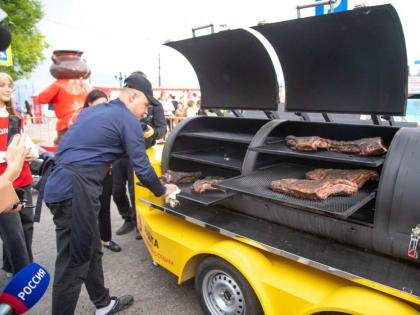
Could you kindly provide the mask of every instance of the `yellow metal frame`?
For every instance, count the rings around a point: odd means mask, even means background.
[[[151,192],[144,188],[136,185],[136,204],[138,223],[138,227],[154,262],[160,265],[177,276],[179,284],[194,277],[199,263],[207,256],[212,255],[222,258],[237,268],[250,284],[259,299],[265,313],[269,315],[296,314],[308,315],[320,312],[333,311],[351,314],[400,315],[418,314],[420,300],[409,295],[361,279],[352,281],[344,279],[273,254],[267,251],[258,244],[253,244],[250,240],[233,239],[186,221],[182,219],[138,202],[138,198],[147,200],[155,204],[162,205],[162,198],[156,198]],[[158,173],[160,172],[160,151],[152,148],[147,151],[152,164]]]

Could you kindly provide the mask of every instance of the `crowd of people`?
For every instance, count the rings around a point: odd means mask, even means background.
[[[0,158],[0,191],[5,198],[0,202],[0,235],[3,241],[3,269],[11,277],[33,261],[32,242],[34,223],[40,215],[41,206],[44,201],[52,214],[56,228],[57,256],[54,273],[52,308],[52,314],[74,314],[82,284],[85,284],[91,300],[96,306],[95,315],[114,314],[133,303],[133,296],[111,297],[105,285],[102,264],[102,247],[117,252],[122,248],[112,240],[110,206],[112,196],[124,221],[123,226],[115,233],[122,235],[136,228],[133,172],[143,184],[157,196],[168,196],[178,188],[173,184],[162,185],[147,157],[146,150],[166,135],[167,129],[163,103],[154,98],[151,85],[144,73],[136,71],[127,78],[118,98],[110,101],[105,93],[99,90],[92,90],[88,95],[85,103],[76,120],[61,139],[54,157],[46,160],[41,180],[38,186],[39,191],[35,213],[31,190],[32,178],[29,163],[39,155],[36,147],[24,133],[24,124],[12,105],[13,80],[5,73],[0,73]],[[130,199],[126,191],[127,183],[129,192]],[[141,239],[140,233],[136,238]]]
[[[182,95],[178,98],[173,94],[169,94],[165,91],[161,91],[160,95],[158,99],[163,107],[165,116],[170,117],[170,116],[181,117],[190,117],[203,114],[201,107],[201,97],[196,93],[189,90]]]

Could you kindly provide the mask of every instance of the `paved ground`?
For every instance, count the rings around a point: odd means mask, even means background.
[[[181,286],[177,286],[177,278],[161,267],[153,266],[148,252],[142,241],[135,240],[134,232],[121,236],[115,236],[115,231],[123,224],[114,204],[111,209],[112,217],[113,239],[124,249],[119,253],[114,253],[104,248],[104,268],[106,285],[110,288],[111,295],[132,294],[135,299],[134,305],[118,314],[125,315],[129,314],[172,315],[184,314],[189,315],[203,315],[195,295],[193,281],[189,281]],[[54,225],[49,211],[44,205],[41,223],[35,225],[33,247],[35,262],[45,267],[53,276],[56,251]],[[27,314],[51,314],[51,285],[42,300]],[[89,299],[84,286],[77,307],[76,314],[94,314],[94,308]],[[1,288],[8,280],[4,272],[0,271],[0,284]]]

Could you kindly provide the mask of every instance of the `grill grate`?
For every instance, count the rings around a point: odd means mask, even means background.
[[[232,170],[241,171],[244,158],[245,154],[245,150],[235,150],[227,148],[222,146],[217,146],[219,147],[192,150],[179,152],[175,152],[171,153],[171,157],[200,163],[214,166]],[[271,165],[278,160],[277,156],[264,157],[266,158],[258,160],[257,166],[260,167],[266,165]]]
[[[305,178],[305,172],[312,170],[312,168],[295,164],[283,164],[254,172],[250,175],[237,177],[226,180],[216,185],[219,187],[274,201],[290,207],[298,208],[315,212],[320,212],[337,217],[344,218],[348,217],[364,205],[375,197],[377,184],[375,183],[368,183],[353,196],[332,196],[323,201],[317,201],[302,199],[275,192],[270,189],[270,185],[273,180],[288,178]]]
[[[234,132],[229,132],[216,130],[212,130],[206,129],[208,130],[196,131],[186,131],[181,133],[180,136],[187,136],[201,138],[227,141],[231,142],[248,144],[252,141],[253,135],[244,133]]]
[[[210,165],[217,166],[240,171],[242,166],[243,159],[246,152],[229,152],[222,147],[214,147],[216,148],[206,149],[194,150],[179,152],[175,152],[171,153],[172,157],[204,163]]]
[[[255,134],[244,133],[231,131],[225,131],[206,129],[204,130],[188,130],[181,133],[180,132],[180,136],[186,136],[207,139],[218,140],[222,141],[238,143],[249,144],[253,138]],[[278,137],[268,137],[266,141],[275,141]]]
[[[377,167],[383,164],[386,156],[363,156],[353,155],[330,151],[326,151],[322,150],[312,152],[298,151],[293,150],[289,148],[284,139],[278,140],[266,141],[266,145],[264,145],[252,148],[249,148],[250,150],[263,153],[275,154],[285,156],[289,156],[309,159],[326,161],[335,162],[343,162],[349,164],[358,165],[368,167]]]
[[[213,205],[226,199],[231,197],[231,196],[235,195],[235,192],[227,191],[228,192],[214,191],[207,191],[200,194],[196,194],[191,192],[191,187],[193,183],[189,184],[181,185],[179,187],[181,191],[178,195],[178,197],[198,203],[204,205],[208,206],[209,205]]]

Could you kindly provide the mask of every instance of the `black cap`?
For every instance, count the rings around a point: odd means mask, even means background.
[[[124,87],[135,89],[139,91],[143,92],[150,102],[150,104],[156,106],[160,104],[160,102],[153,97],[152,85],[148,79],[142,75],[138,73],[133,73],[125,79],[124,83]]]

